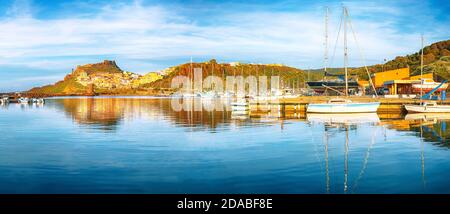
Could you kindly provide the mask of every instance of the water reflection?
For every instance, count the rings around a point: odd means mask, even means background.
[[[229,123],[232,116],[231,112],[226,110],[226,103],[213,100],[203,100],[195,99],[180,101],[187,110],[183,109],[176,111],[172,108],[172,102],[179,102],[178,99],[155,99],[119,98],[112,98],[108,97],[100,98],[81,98],[55,99],[48,102],[47,104],[63,111],[77,123],[107,130],[114,131],[120,124],[123,120],[143,119],[144,118],[152,120],[168,120],[174,123],[178,126],[189,127],[193,130],[200,130],[207,129],[213,131],[221,124]],[[214,109],[220,105],[224,109],[220,111]],[[205,110],[212,109],[212,111]]]
[[[417,133],[416,135],[428,142],[433,142],[437,145],[449,147],[450,138],[449,134],[450,132],[450,128],[447,127],[447,123],[450,122],[450,114],[425,113],[418,113],[416,114],[409,114],[405,116],[405,120],[410,122],[411,130]]]
[[[351,187],[353,193],[357,189],[359,181],[361,180],[367,167],[371,149],[375,142],[376,129],[374,126],[372,133],[371,142],[368,147],[366,152],[360,173],[351,186],[349,183],[349,144],[350,140],[349,135],[349,131],[356,130],[360,124],[369,124],[373,126],[377,125],[381,121],[376,113],[354,113],[352,114],[307,114],[307,121],[312,125],[323,125],[323,143],[325,147],[324,151],[325,167],[326,193],[330,193],[330,186],[331,182],[329,168],[330,170],[329,140],[330,136],[336,135],[344,138],[344,150],[343,154],[344,158],[343,181],[342,187],[343,193],[348,193]],[[342,132],[346,134],[343,136],[338,134]]]
[[[146,118],[152,120],[167,120],[178,126],[191,128],[192,131],[201,130],[208,130],[213,132],[219,127],[225,128],[230,125],[237,126],[264,125],[276,124],[283,128],[285,121],[305,121],[311,123],[323,123],[329,128],[338,124],[347,124],[349,129],[355,129],[357,124],[369,124],[379,126],[383,126],[400,131],[414,132],[419,138],[422,127],[424,141],[433,142],[437,145],[449,147],[450,135],[450,129],[446,126],[450,119],[450,114],[410,114],[406,115],[396,114],[379,114],[373,113],[351,114],[321,114],[283,113],[278,106],[271,105],[266,107],[259,105],[258,109],[266,108],[266,111],[244,112],[231,112],[229,100],[213,99],[206,100],[196,99],[185,100],[171,99],[148,99],[103,97],[105,98],[82,98],[56,99],[49,101],[47,105],[64,111],[66,115],[79,124],[108,131],[114,131],[125,120],[129,120]],[[181,103],[183,107],[180,111],[175,111],[172,106],[173,102]],[[341,126],[336,126],[341,131],[346,130]],[[21,106],[21,108],[28,108],[28,106]]]
[[[44,106],[11,104],[0,109],[0,135],[4,137],[0,143],[0,192],[20,192],[16,187],[23,183],[31,184],[23,187],[22,192],[39,192],[48,181],[54,182],[44,192],[74,193],[79,192],[108,193],[112,192],[177,193],[419,193],[450,193],[446,177],[450,176],[450,163],[448,154],[449,130],[446,125],[450,121],[447,115],[334,114],[305,114],[293,111],[283,112],[279,105],[267,104],[264,111],[238,112],[229,111],[229,101],[211,100],[176,100],[161,98],[97,97],[93,98],[57,98],[47,101]],[[182,103],[182,111],[174,111],[171,102]],[[15,158],[19,152],[22,158]]]

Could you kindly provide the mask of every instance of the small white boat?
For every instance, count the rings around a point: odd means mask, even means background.
[[[45,103],[44,99],[42,98],[32,98],[31,102],[34,103],[38,104],[42,104]]]
[[[377,112],[377,110],[381,102],[354,103],[350,100],[346,99],[336,98],[335,99],[331,99],[326,103],[309,104],[307,107],[307,113],[372,113]]]
[[[424,102],[423,104],[419,105],[412,104],[408,105],[404,105],[405,109],[409,112],[407,113],[450,113],[450,105],[440,105],[438,104],[434,101],[430,101],[428,102]]]
[[[335,99],[331,99],[326,103],[312,103],[307,106],[306,113],[326,113],[330,114],[337,113],[375,113],[380,105],[380,102],[353,102],[348,99],[337,98]],[[344,11],[343,16],[344,20],[343,24],[340,28],[344,25],[344,71],[345,89],[343,93],[336,89],[332,89],[348,97],[349,93],[348,68],[348,64],[347,33],[345,26],[346,26],[350,23],[347,23],[348,17],[348,13],[346,8],[344,6]],[[370,73],[368,69],[366,69],[369,79],[370,77]],[[372,81],[369,81],[370,85],[375,89]],[[325,65],[324,70],[326,72],[327,65],[326,67]],[[331,89],[331,87],[327,87]]]
[[[30,101],[30,99],[25,97],[21,97],[18,99],[18,103],[21,104],[28,104]]]

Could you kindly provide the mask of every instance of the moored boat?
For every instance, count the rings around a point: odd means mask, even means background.
[[[448,85],[445,81],[441,83],[437,83],[432,80],[426,79],[421,78],[421,82],[420,84],[413,85],[413,87],[419,90],[421,95],[420,97],[421,101],[420,104],[408,104],[404,105],[405,109],[410,113],[450,113],[450,105],[441,105],[434,101],[428,101],[422,102],[422,99],[430,99],[431,94],[437,91],[442,91],[447,89]],[[421,40],[422,47],[421,50],[421,77],[423,76],[423,53],[424,39],[422,35]],[[425,96],[421,96],[424,92],[428,92]]]
[[[428,101],[430,102],[425,102],[420,105],[410,104],[412,105],[404,105],[405,109],[409,112],[407,113],[450,113],[450,105],[440,105],[436,103],[438,102],[432,101]]]
[[[40,104],[44,104],[45,102],[46,101],[42,98],[32,98],[31,101],[33,103]]]
[[[307,113],[366,113],[377,112],[378,107],[380,106],[380,102],[369,102],[365,103],[359,102],[353,102],[350,100],[346,99],[336,98],[337,99],[332,99],[325,103],[309,104],[307,107]]]
[[[29,98],[25,97],[21,97],[17,100],[19,104],[29,104],[30,100]]]
[[[312,103],[307,106],[306,113],[370,113],[377,112],[378,107],[380,106],[380,102],[353,102],[348,99],[336,98],[338,99],[331,99],[326,103]],[[347,42],[347,27],[353,30],[349,21],[349,16],[347,8],[343,7],[343,13],[341,19],[340,28],[342,24],[344,28],[344,85],[345,89],[343,93],[336,89],[333,90],[348,97],[349,93],[348,63]],[[377,95],[374,87],[370,77],[369,71],[365,65],[364,67],[369,77],[369,82],[372,86],[375,92],[375,95]],[[325,62],[324,72],[327,72],[327,65]],[[327,39],[324,46],[327,47]],[[327,34],[324,38],[328,38]],[[327,55],[327,48],[325,48],[326,52]],[[325,86],[331,89],[331,87]],[[327,59],[327,57],[324,58]]]

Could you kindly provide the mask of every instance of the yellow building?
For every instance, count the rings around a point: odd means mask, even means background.
[[[385,82],[392,81],[396,80],[409,79],[410,75],[410,71],[409,68],[403,68],[399,69],[392,70],[376,73],[374,73],[372,77],[372,81],[376,88],[380,88],[383,87]]]
[[[409,77],[410,80],[420,80],[422,78],[425,79],[433,79],[434,77],[433,78],[433,73],[427,73],[429,74],[423,74],[422,77],[420,76],[422,75],[418,75]]]
[[[384,86],[389,89],[389,94],[391,95],[404,94],[414,94],[412,86],[414,84],[420,84],[420,78],[427,79],[433,79],[433,74],[431,73],[427,73],[429,74],[423,74],[421,78],[422,75],[410,76],[401,79],[397,79],[391,80],[384,82]]]

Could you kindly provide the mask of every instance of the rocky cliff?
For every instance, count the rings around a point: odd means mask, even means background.
[[[147,84],[162,77],[156,73],[150,73],[144,76],[130,72],[124,71],[118,67],[115,61],[111,61],[105,60],[104,62],[100,63],[78,66],[69,74],[63,80],[51,85],[44,86],[31,89],[28,93],[37,95],[48,96],[75,95],[115,94],[125,93],[124,94],[134,93],[135,90],[139,89],[142,84]]]

